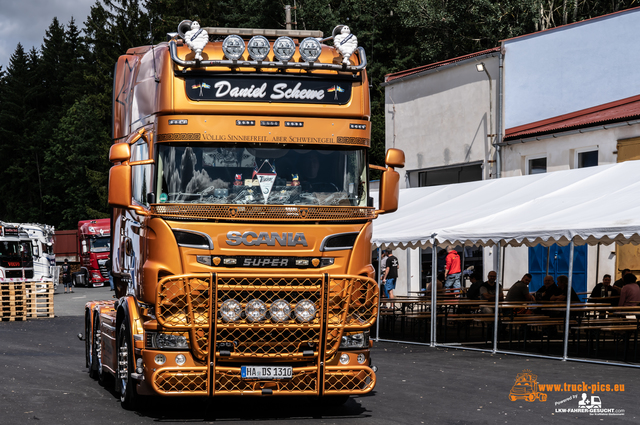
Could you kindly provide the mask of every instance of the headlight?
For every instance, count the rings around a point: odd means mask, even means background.
[[[155,346],[160,349],[188,349],[189,347],[188,341],[186,337],[182,335],[178,335],[158,333],[155,337]]]
[[[316,308],[313,302],[305,299],[297,303],[294,311],[297,319],[301,322],[307,322],[313,320],[316,314]]]
[[[290,318],[291,308],[288,302],[281,299],[274,302],[271,306],[269,310],[271,315],[271,319],[276,322],[282,322]]]
[[[353,349],[360,349],[369,347],[369,331],[364,331],[366,332],[346,333],[344,334],[341,341],[340,348]]]
[[[248,302],[245,308],[246,318],[248,321],[253,322],[261,321],[265,318],[267,309],[265,303],[257,299]]]
[[[241,316],[242,308],[239,302],[235,300],[230,299],[223,302],[220,309],[220,313],[222,317],[225,322],[230,322],[238,320]]]

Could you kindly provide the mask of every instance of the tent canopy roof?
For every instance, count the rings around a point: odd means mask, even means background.
[[[534,246],[540,244],[547,246],[554,244],[567,245],[572,241],[576,244],[640,243],[640,161],[628,161],[623,163],[533,175],[479,181],[467,183],[400,190],[399,209],[393,213],[379,216],[375,221],[372,242],[376,246],[405,249],[432,246],[434,239],[439,246],[462,245],[521,245]]]

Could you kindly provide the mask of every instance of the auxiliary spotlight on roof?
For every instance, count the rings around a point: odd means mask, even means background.
[[[223,51],[228,59],[233,60],[237,60],[241,57],[244,52],[245,48],[244,40],[240,36],[236,35],[229,35],[224,39],[222,46]]]
[[[305,62],[316,62],[322,52],[322,48],[319,41],[316,38],[308,37],[303,40],[300,44],[299,51],[302,58]]]
[[[291,38],[286,36],[281,36],[274,42],[273,49],[275,55],[278,60],[283,62],[287,62],[291,60],[295,52],[295,44]]]
[[[248,52],[252,59],[256,61],[263,61],[268,55],[270,51],[270,46],[267,38],[261,35],[257,35],[252,37],[247,46]]]

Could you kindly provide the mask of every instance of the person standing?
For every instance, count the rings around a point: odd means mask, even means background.
[[[387,250],[388,258],[387,256],[385,272],[383,278],[383,282],[387,293],[389,298],[395,298],[393,292],[395,289],[396,281],[398,274],[399,268],[399,264],[397,258],[393,255],[391,250]]]
[[[61,266],[62,278],[63,276],[64,293],[68,293],[67,292],[71,293],[75,292],[71,289],[71,271],[70,266],[68,262],[68,259],[65,259],[63,265]]]
[[[450,248],[446,257],[445,272],[446,281],[444,285],[445,289],[460,289],[461,285],[461,269],[460,258],[457,252],[454,248]]]
[[[114,285],[112,273],[112,264],[111,257],[109,256],[106,261],[105,264],[105,266],[107,270],[109,278],[110,290],[113,291],[114,291]]]
[[[383,294],[385,298],[389,298],[389,294],[387,292],[383,278],[385,274],[386,270],[386,264],[388,257],[388,250],[384,249],[381,254],[380,265],[379,264],[380,270],[380,285],[382,289]]]

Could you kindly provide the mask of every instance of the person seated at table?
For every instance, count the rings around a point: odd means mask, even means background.
[[[566,301],[567,297],[568,283],[568,278],[566,275],[558,276],[557,288],[556,292],[550,298],[551,301]],[[571,288],[571,303],[580,303],[581,301],[577,294],[573,288]]]
[[[479,289],[481,300],[490,301],[495,301],[497,285],[496,282],[497,274],[494,270],[488,273],[488,279]],[[483,306],[481,309],[483,313],[487,314],[494,313],[494,307]],[[499,300],[502,301],[504,299],[502,291],[502,286],[498,290],[499,296]]]
[[[470,277],[471,284],[466,293],[467,298],[473,300],[480,300],[480,288],[484,283],[481,278],[481,277],[478,273],[474,272]]]
[[[614,295],[620,295],[622,289],[625,284],[624,283],[624,276],[632,272],[628,269],[623,269],[621,272],[621,278],[615,281],[612,287],[613,292],[614,290]]]
[[[593,289],[590,295],[590,299],[594,297],[598,298],[605,297],[609,297],[613,295],[613,289],[611,285],[611,277],[609,274],[605,274],[601,283],[598,283]]]
[[[637,306],[640,302],[640,287],[637,283],[637,277],[631,273],[626,273],[623,279],[624,281],[624,285],[622,288],[618,305],[621,306]]]
[[[543,286],[538,289],[535,294],[536,301],[550,301],[552,295],[556,294],[558,287],[555,283],[553,276],[547,275],[543,280]]]
[[[444,273],[441,272],[437,274],[436,284],[437,292],[438,295],[444,294],[444,279],[445,281]],[[430,297],[432,284],[430,281],[427,285],[425,291]]]
[[[507,291],[506,300],[507,302],[514,301],[535,301],[535,296],[529,292],[529,284],[532,278],[532,274],[526,273],[521,279],[521,280],[512,285],[508,292]]]

